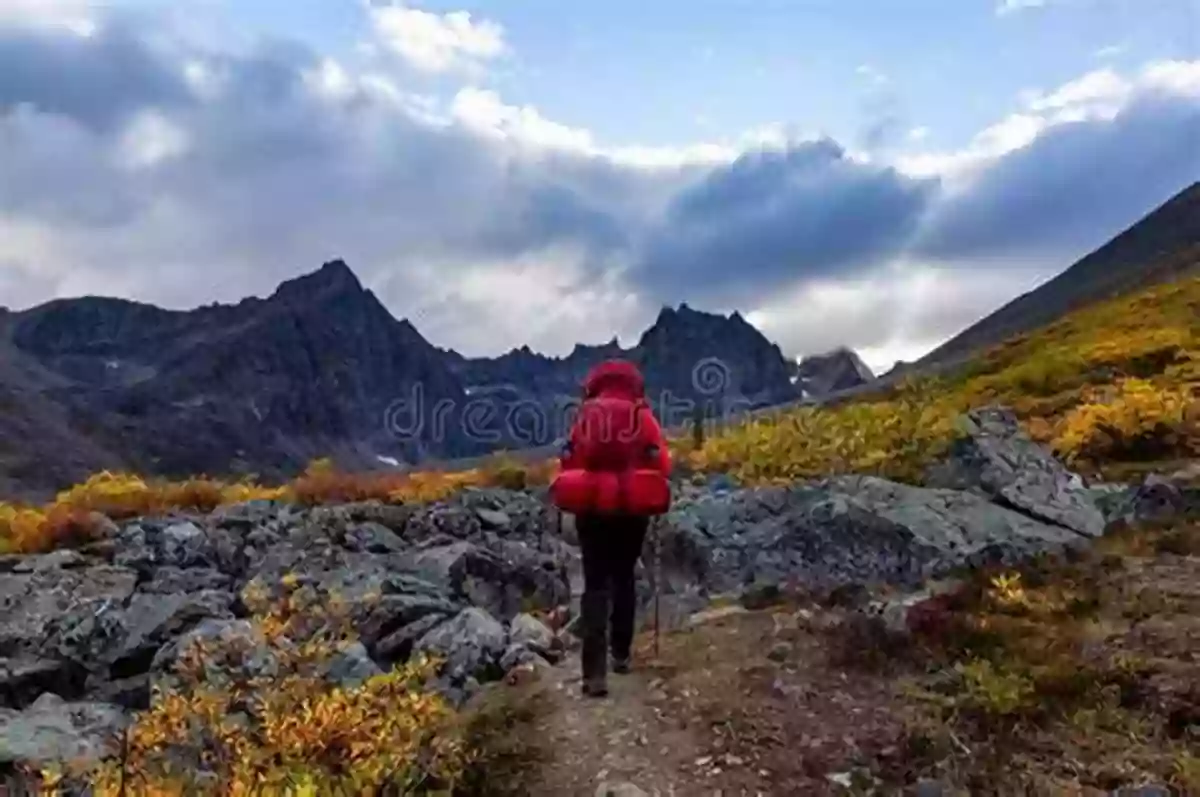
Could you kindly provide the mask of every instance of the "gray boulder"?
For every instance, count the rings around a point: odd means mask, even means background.
[[[1200,490],[1190,485],[1189,480],[1178,475],[1166,476],[1151,474],[1139,485],[1109,485],[1107,492],[1096,497],[1110,523],[1125,523],[1135,525],[1148,522],[1158,522],[1186,515],[1200,514]]]
[[[445,659],[444,673],[453,683],[474,676],[498,675],[499,662],[506,650],[508,642],[508,634],[499,622],[485,611],[475,606],[461,612],[454,618],[438,626],[422,637],[416,644],[416,653],[425,652]]]
[[[138,592],[153,594],[190,594],[214,591],[230,593],[234,591],[235,577],[212,567],[184,568],[165,566],[154,570],[152,578],[138,586]]]
[[[555,635],[546,625],[536,618],[528,614],[520,614],[511,622],[509,633],[512,644],[522,646],[540,654],[549,654],[555,646]]]
[[[462,605],[435,594],[406,592],[398,594],[381,595],[377,601],[365,603],[357,609],[356,624],[360,639],[378,661],[391,662],[407,657],[417,639],[434,626],[462,610]]]
[[[72,549],[59,549],[45,554],[23,557],[15,561],[13,565],[8,572],[19,573],[43,573],[57,570],[82,568],[87,566],[91,563],[87,558],[77,551]]]
[[[120,679],[148,671],[154,657],[162,645],[208,618],[231,618],[232,594],[219,592],[202,592],[194,594],[134,594],[123,606],[110,603],[97,606],[86,604],[75,607],[51,619],[44,631],[43,655],[77,663],[89,671],[109,673]]]
[[[636,785],[630,782],[604,782],[598,786],[595,793],[595,797],[648,797],[647,793]]]
[[[1107,523],[1094,495],[1079,475],[1070,471],[1046,449],[1032,441],[1020,429],[1015,415],[1009,409],[990,407],[973,410],[961,419],[962,436],[954,442],[948,458],[930,470],[927,481],[930,486],[970,491],[1046,523],[1060,526],[1090,537],[1098,537],[1104,533]]]
[[[54,569],[40,568],[28,573],[0,573],[0,652],[10,655],[39,654],[45,643],[46,629],[54,626],[65,617],[103,614],[123,607],[135,591],[138,573],[126,568],[100,565],[78,569]]]
[[[212,667],[209,673],[210,677],[232,681],[248,681],[255,678],[273,677],[279,674],[280,668],[279,662],[261,634],[248,620],[210,619],[202,622],[192,630],[159,649],[151,664],[151,670],[164,686],[174,685],[173,674],[181,656],[189,650],[200,651],[203,658],[211,658],[206,651],[241,651],[236,668]]]
[[[251,500],[251,501],[219,507],[211,513],[210,519],[216,526],[245,531],[265,524],[273,520],[287,520],[292,514],[292,507],[286,503],[267,500]]]
[[[501,671],[508,673],[520,666],[538,666],[539,662],[545,663],[545,658],[523,645],[515,644],[510,644],[501,657],[499,664]]]
[[[27,657],[15,658],[0,658],[0,707],[23,708],[28,706],[44,693],[51,692],[61,695],[74,695],[83,692],[86,675],[82,667],[65,661]]]
[[[415,570],[446,589],[453,596],[481,607],[502,620],[510,620],[526,608],[550,608],[566,601],[569,589],[565,568],[553,557],[539,553],[520,543],[507,540],[491,539],[484,541],[487,548],[470,542],[459,542],[421,550],[414,555],[411,561]]]
[[[360,685],[369,679],[382,673],[382,671],[371,658],[365,646],[360,642],[354,642],[336,653],[326,666],[323,677],[343,688],[352,688]]]
[[[124,526],[114,538],[115,550],[113,560],[115,564],[126,567],[150,576],[155,568],[165,566],[184,568],[214,566],[218,560],[217,551],[212,537],[192,521],[166,520],[144,520]]]
[[[885,582],[915,588],[922,580],[960,565],[1012,561],[1033,553],[1081,544],[1085,537],[1069,529],[1041,521],[970,492],[914,487],[874,477],[844,476],[806,485],[740,490],[719,495],[684,493],[668,517],[662,532],[663,559],[669,574],[698,581],[708,593],[738,592],[752,585],[795,583],[801,586],[828,588],[844,584]]]
[[[120,734],[128,723],[128,717],[120,707],[101,703],[80,702],[70,703],[48,692],[23,711],[0,708],[0,764],[23,763],[37,765],[66,762],[93,763],[119,750]]]
[[[343,544],[351,550],[370,553],[395,553],[403,551],[407,546],[403,539],[392,530],[381,524],[371,521],[351,525],[344,532]]]
[[[504,511],[482,508],[477,510],[477,514],[484,528],[489,530],[504,531],[508,530],[512,523],[511,519]]]

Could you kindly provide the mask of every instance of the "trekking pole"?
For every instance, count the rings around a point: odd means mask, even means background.
[[[661,590],[660,586],[661,572],[660,528],[661,518],[657,516],[652,523],[653,545],[653,576],[652,580],[653,588],[654,614],[654,647],[656,661],[660,656],[660,628],[661,624],[660,603]]]

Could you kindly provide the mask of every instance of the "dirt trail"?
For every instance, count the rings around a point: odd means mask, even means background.
[[[791,610],[752,612],[718,610],[702,624],[663,637],[661,655],[655,659],[650,638],[638,639],[633,674],[609,676],[610,696],[600,700],[581,696],[577,654],[556,667],[545,670],[536,687],[546,696],[547,709],[533,731],[547,754],[537,782],[528,786],[533,797],[605,795],[602,785],[632,784],[642,792],[613,790],[614,797],[670,797],[751,797],[794,794],[819,795],[846,793],[838,784],[857,760],[877,754],[898,731],[890,685],[874,679],[853,679],[826,666],[819,636],[805,627],[806,617]]]
[[[1110,535],[1083,559],[1024,571],[1011,611],[964,583],[953,602],[929,604],[915,620],[925,636],[886,635],[856,614],[792,603],[754,611],[730,607],[706,611],[701,622],[662,637],[661,655],[655,657],[645,636],[635,646],[635,673],[610,678],[611,695],[603,701],[580,696],[577,653],[530,684],[546,697],[533,725],[523,731],[543,752],[522,793],[542,797],[640,797],[758,797],[768,795],[1037,795],[1200,794],[1200,664],[1195,656],[1200,635],[1200,525],[1173,529]],[[958,655],[963,633],[976,646]],[[1037,627],[1045,637],[1026,642]]]
[[[692,730],[673,721],[663,708],[666,697],[650,672],[642,672],[610,677],[610,695],[602,700],[584,697],[580,692],[580,681],[574,660],[548,671],[545,686],[550,695],[553,709],[536,730],[553,755],[533,793],[536,797],[594,795],[605,784],[633,783],[652,797],[700,795],[691,770],[703,747]]]

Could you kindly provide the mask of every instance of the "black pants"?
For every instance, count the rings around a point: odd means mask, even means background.
[[[582,551],[585,586],[581,601],[582,655],[583,676],[587,678],[606,675],[608,647],[615,658],[629,658],[634,631],[636,601],[634,568],[641,553],[649,522],[647,517],[582,515],[576,518],[576,527]]]

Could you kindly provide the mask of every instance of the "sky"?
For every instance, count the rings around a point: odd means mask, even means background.
[[[1095,248],[1200,176],[1200,0],[578,0],[310,0],[0,0],[0,302],[16,310],[58,297],[111,294],[181,309],[271,293],[278,283],[342,257],[397,317],[408,317],[432,343],[471,355],[495,355],[522,345],[559,356],[578,343],[634,342],[665,304],[744,314],[792,357],[853,346],[876,371],[918,356]]]

